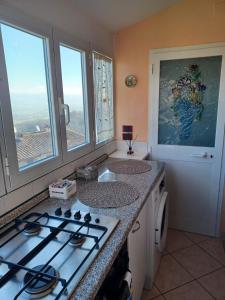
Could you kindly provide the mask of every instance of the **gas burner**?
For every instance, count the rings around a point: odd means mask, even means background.
[[[70,237],[74,236],[73,237],[68,244],[75,247],[81,246],[85,240],[85,237],[81,235],[77,234],[79,235],[75,235],[71,234]]]
[[[70,299],[73,291],[78,285],[80,280],[88,270],[98,253],[114,230],[118,223],[117,219],[106,216],[100,216],[96,214],[91,214],[92,221],[90,223],[90,218],[87,212],[63,209],[61,216],[52,215],[52,208],[45,205],[39,211],[48,207],[46,213],[32,211],[24,217],[18,217],[6,226],[0,228],[0,276],[0,300],[10,299],[36,300],[41,299],[45,300],[62,299]],[[63,214],[67,211],[66,216]],[[18,252],[19,260],[17,257]],[[69,217],[71,211],[71,217]]]
[[[41,229],[41,226],[37,224],[33,224],[29,223],[31,224],[25,224],[23,232],[24,234],[29,236],[38,235]]]
[[[33,268],[33,270],[37,271],[41,271],[41,272],[55,277],[56,278],[51,278],[40,275],[36,275],[38,276],[26,287],[25,292],[31,295],[32,298],[37,298],[42,297],[47,295],[51,292],[57,281],[57,273],[55,269],[51,266],[49,265],[44,268],[43,269],[44,265],[40,265]],[[25,274],[23,282],[25,286],[26,284],[37,274],[30,271]]]

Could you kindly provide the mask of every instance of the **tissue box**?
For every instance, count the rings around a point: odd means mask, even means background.
[[[76,181],[71,181],[66,179],[64,180],[59,180],[56,182],[49,185],[49,193],[51,198],[67,199],[69,198],[76,193]]]

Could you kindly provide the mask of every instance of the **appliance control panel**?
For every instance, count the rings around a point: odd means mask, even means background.
[[[66,209],[68,210],[63,211],[61,207],[57,207],[55,211],[55,216],[64,216],[66,218],[74,218],[76,220],[81,220],[83,217],[83,219],[85,222],[89,222],[93,221],[94,223],[99,224],[101,223],[100,218],[101,217],[97,216],[93,217],[90,212],[82,212],[79,210],[72,212],[71,209]]]

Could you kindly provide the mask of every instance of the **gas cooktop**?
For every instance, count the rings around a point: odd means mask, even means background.
[[[56,209],[54,214],[35,212],[33,211],[23,217],[18,218],[0,230],[0,299],[14,300],[19,299],[68,299],[70,295],[86,272],[102,247],[118,223],[117,219],[101,215],[95,215],[88,212],[74,211],[70,209],[64,210],[60,207]]]

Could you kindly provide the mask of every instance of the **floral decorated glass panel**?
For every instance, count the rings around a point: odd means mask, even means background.
[[[212,57],[196,58],[161,61],[160,66],[159,108],[158,139],[158,144],[180,145],[208,147],[214,147],[215,140],[217,113],[219,90],[222,56],[214,56]]]

